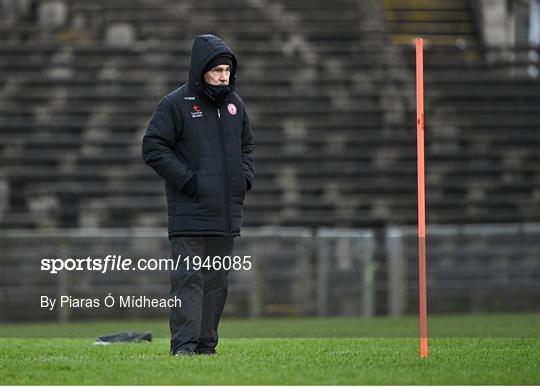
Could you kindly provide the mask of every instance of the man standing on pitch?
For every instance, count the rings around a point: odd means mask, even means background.
[[[218,339],[218,326],[226,300],[228,288],[228,270],[201,269],[194,270],[192,262],[183,258],[198,256],[202,258],[232,256],[234,237],[240,235],[242,206],[246,192],[250,189],[254,175],[254,146],[253,135],[243,101],[234,91],[237,68],[237,59],[229,47],[215,35],[200,35],[193,41],[188,82],[161,99],[144,134],[142,150],[144,161],[149,165],[164,179],[168,212],[168,232],[171,243],[171,255],[175,260],[180,256],[180,266],[171,272],[171,296],[182,300],[182,308],[170,308],[171,355],[214,354]]]

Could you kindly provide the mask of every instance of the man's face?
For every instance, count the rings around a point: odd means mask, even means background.
[[[203,77],[204,80],[207,84],[216,86],[223,85],[228,85],[230,76],[231,69],[229,65],[222,64],[224,65],[219,65],[214,67],[205,73]]]

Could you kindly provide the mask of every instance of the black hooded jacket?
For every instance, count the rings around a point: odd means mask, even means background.
[[[167,199],[169,236],[205,235],[240,236],[242,208],[246,191],[250,189],[254,176],[254,137],[242,99],[233,90],[221,106],[215,106],[204,97],[203,70],[208,63],[218,56],[225,54],[230,55],[233,63],[229,83],[234,89],[237,67],[237,60],[230,48],[215,35],[203,35],[197,37],[193,43],[188,82],[163,98],[154,112],[143,137],[142,149],[144,161],[149,165],[164,179]],[[196,190],[187,188],[196,180]]]

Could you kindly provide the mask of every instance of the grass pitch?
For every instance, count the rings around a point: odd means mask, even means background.
[[[513,314],[515,315],[430,316],[430,357],[419,360],[416,317],[361,319],[353,318],[223,320],[218,356],[172,357],[168,355],[169,346],[167,321],[131,321],[2,325],[0,376],[2,384],[238,384],[457,384],[540,384],[538,361],[540,354],[540,314]],[[107,346],[92,346],[95,336],[122,330],[151,330],[157,338],[150,344],[118,344]]]

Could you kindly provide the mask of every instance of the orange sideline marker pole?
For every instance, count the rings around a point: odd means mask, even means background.
[[[419,320],[420,342],[420,358],[427,358],[428,354],[427,310],[426,268],[426,244],[425,221],[425,172],[424,149],[424,95],[423,64],[423,39],[417,37],[416,42],[416,81],[417,115],[417,171],[418,193],[418,237],[419,259]]]

